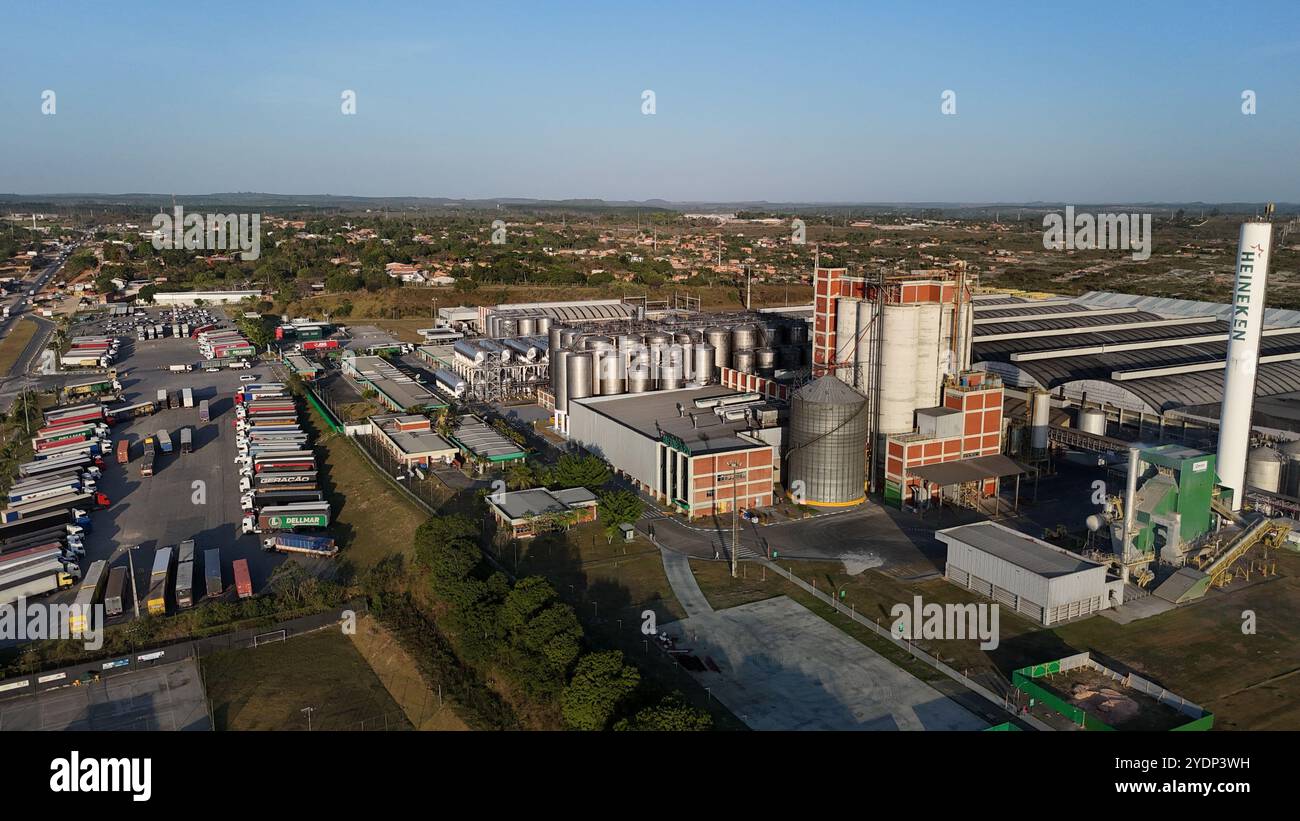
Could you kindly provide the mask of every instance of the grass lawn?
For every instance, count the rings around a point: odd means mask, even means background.
[[[16,322],[7,336],[0,343],[0,375],[7,375],[16,363],[29,343],[39,330],[39,324],[25,316]]]
[[[390,632],[371,616],[365,616],[358,621],[356,633],[349,637],[413,725],[419,730],[466,730],[470,728],[456,715],[454,707],[444,694],[440,705],[440,694],[429,687],[420,674],[415,662]]]
[[[343,434],[330,431],[315,409],[310,408],[309,420],[315,428],[317,445],[327,464],[326,490],[333,507],[333,522],[331,529],[344,548],[340,555],[350,561],[359,569],[373,565],[387,556],[398,553],[411,557],[415,530],[427,517],[425,512],[384,478]]]
[[[312,730],[411,729],[411,724],[352,642],[339,630],[334,628],[254,648],[224,651],[202,658],[203,675],[217,730],[307,730],[307,718],[301,709],[312,706],[311,722]]]
[[[1216,713],[1216,729],[1280,729],[1295,726],[1300,719],[1300,659],[1294,649],[1300,640],[1300,555],[1284,551],[1275,554],[1279,576],[1236,583],[1195,603],[1123,626],[1101,615],[1048,629],[1000,607],[999,647],[981,651],[976,640],[918,641],[917,645],[970,675],[1009,679],[1012,670],[1032,663],[1049,661],[1086,650],[1108,666],[1131,670]],[[925,603],[960,603],[988,601],[939,579],[908,583],[870,569],[851,577],[838,562],[782,562],[807,581],[826,591],[844,591],[843,603],[889,626],[891,607],[920,595]],[[769,573],[765,581],[758,566],[747,566],[744,578],[731,580],[725,563],[693,561],[691,565],[704,592],[716,609],[729,607],[785,593],[878,650],[890,645],[787,582]],[[937,674],[902,655],[905,668],[930,681]],[[1243,613],[1253,610],[1258,624],[1255,635],[1242,634]]]

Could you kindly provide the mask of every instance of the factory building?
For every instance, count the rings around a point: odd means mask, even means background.
[[[943,403],[935,407],[920,409],[916,412],[917,428],[914,432],[887,436],[885,444],[885,502],[897,506],[905,504],[922,510],[942,498],[961,506],[975,508],[981,498],[997,498],[1002,477],[1019,475],[1024,469],[1003,455],[1003,385],[995,375],[970,370],[943,384]]]
[[[407,467],[427,467],[436,462],[451,463],[459,453],[458,448],[433,431],[430,419],[422,415],[390,414],[370,417],[370,432],[377,442],[393,455],[399,463]]]
[[[954,584],[993,600],[1044,625],[1051,625],[1091,615],[1123,603],[1123,580],[1108,575],[1107,566],[993,522],[980,522],[937,531],[934,535],[947,546],[945,578]]]
[[[756,394],[739,394],[718,385],[660,390],[635,395],[617,395],[570,398],[568,412],[570,441],[603,458],[647,493],[691,518],[729,512],[737,505],[743,509],[771,506],[779,472],[780,410]]]
[[[395,366],[381,357],[357,355],[354,351],[345,351],[341,359],[341,367],[344,374],[352,378],[364,388],[372,388],[382,403],[394,412],[401,412],[444,407],[447,403],[431,391],[415,377]]]

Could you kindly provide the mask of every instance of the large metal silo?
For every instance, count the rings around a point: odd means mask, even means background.
[[[754,374],[756,358],[754,349],[737,349],[733,355],[733,362],[735,370],[745,374]]]
[[[535,317],[522,317],[517,319],[516,324],[516,334],[519,336],[531,336],[537,332],[537,326]]]
[[[589,352],[574,352],[569,355],[566,362],[567,372],[567,401],[590,397],[592,393],[594,380],[593,375],[594,370],[593,355]]]
[[[742,323],[732,328],[732,346],[734,351],[752,350],[760,345],[759,327],[751,323]]]
[[[882,332],[883,358],[880,376],[880,417],[879,434],[911,433],[914,427],[914,413],[917,406],[917,344],[919,313],[917,305],[885,305]]]
[[[714,359],[715,369],[731,368],[731,333],[727,328],[714,326],[705,330],[704,338],[705,342],[712,346],[715,351]]]
[[[714,380],[714,357],[715,349],[707,341],[694,346],[693,351],[694,364],[693,369],[695,381],[702,385],[712,384]]]
[[[916,408],[934,407],[939,404],[940,390],[946,357],[941,357],[940,346],[941,342],[942,306],[938,303],[923,303],[918,306],[918,323],[916,357]]]
[[[1277,450],[1270,447],[1261,446],[1249,451],[1245,475],[1246,485],[1271,493],[1276,493],[1280,491],[1282,467],[1284,458]]]
[[[868,425],[867,398],[835,377],[825,376],[804,386],[791,398],[790,439],[788,451],[787,486],[801,503],[817,506],[839,507],[857,504],[865,499],[865,453]]]

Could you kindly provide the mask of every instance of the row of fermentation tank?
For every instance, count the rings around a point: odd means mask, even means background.
[[[557,411],[567,412],[569,400],[596,396],[678,389],[692,385],[700,386],[717,383],[721,367],[731,367],[740,372],[771,377],[780,369],[797,369],[807,364],[807,326],[802,323],[765,326],[754,322],[742,322],[730,326],[712,325],[701,328],[679,328],[606,334],[590,333],[552,325],[548,332],[548,349],[554,352],[550,358],[550,381]]]

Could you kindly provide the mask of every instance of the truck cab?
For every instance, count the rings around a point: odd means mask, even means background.
[[[256,516],[250,515],[243,516],[242,525],[242,532],[245,534],[262,532],[258,526]]]

